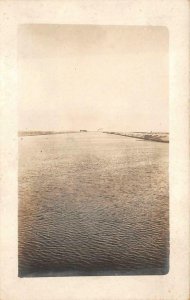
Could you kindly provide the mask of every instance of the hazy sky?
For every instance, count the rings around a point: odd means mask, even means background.
[[[82,129],[95,130],[99,128],[106,130],[131,131],[145,130],[160,131],[168,131],[168,120],[169,116],[168,105],[168,33],[165,27],[142,27],[67,25],[22,25],[19,29],[18,49],[19,75],[19,130],[75,130]]]

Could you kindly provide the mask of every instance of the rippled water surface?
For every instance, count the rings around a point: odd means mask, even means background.
[[[76,275],[103,275],[126,274],[165,274],[168,270],[168,239],[169,232],[168,223],[168,144],[140,140],[120,136],[88,132],[90,133],[75,133],[52,135],[19,137],[19,276],[53,276]]]

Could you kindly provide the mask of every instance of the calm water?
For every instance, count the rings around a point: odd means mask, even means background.
[[[119,136],[100,133],[75,133],[71,134],[19,137],[19,276],[49,276],[82,275],[147,274],[165,274],[168,270],[168,239],[169,234],[168,217],[168,144],[152,142]]]

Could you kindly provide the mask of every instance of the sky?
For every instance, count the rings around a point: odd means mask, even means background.
[[[106,131],[168,131],[169,110],[168,105],[168,81],[168,30],[164,27],[105,26],[83,25],[50,25],[20,25],[18,33],[19,103],[19,130],[78,130],[82,129],[95,130],[102,128]]]

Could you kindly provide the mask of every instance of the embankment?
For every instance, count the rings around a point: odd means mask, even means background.
[[[112,132],[104,131],[104,133],[118,135],[129,137],[133,138],[146,140],[149,141],[160,142],[165,143],[169,143],[169,134],[165,132],[164,133],[162,132],[125,132],[127,133],[121,132]]]

